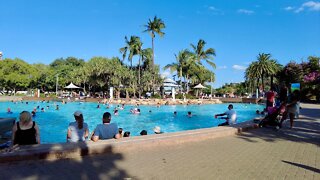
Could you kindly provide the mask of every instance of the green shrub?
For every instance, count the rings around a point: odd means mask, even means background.
[[[176,99],[183,99],[183,95],[182,94],[178,94],[174,97],[176,97]]]
[[[196,97],[190,94],[186,94],[186,99],[198,99]],[[183,94],[177,94],[176,97],[176,99],[183,99]]]
[[[153,94],[151,97],[151,98],[160,99],[162,97],[158,94]]]

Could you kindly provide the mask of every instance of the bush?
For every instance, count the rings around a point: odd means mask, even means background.
[[[183,99],[183,95],[182,94],[178,94],[174,97],[176,97],[176,99]]]
[[[158,94],[153,94],[151,97],[151,98],[160,99],[162,97]]]
[[[186,99],[198,99],[196,97],[190,94],[186,94]],[[177,94],[176,97],[176,99],[183,99],[183,94]]]

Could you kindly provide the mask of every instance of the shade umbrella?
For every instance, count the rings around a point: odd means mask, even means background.
[[[203,89],[207,87],[203,86],[201,83],[192,88],[197,89]]]
[[[192,88],[196,89],[202,89],[207,88],[200,83],[194,87]],[[198,95],[198,90],[197,91],[197,97]]]
[[[78,89],[81,88],[75,85],[71,82],[68,86],[64,87],[67,89]]]
[[[68,86],[65,87],[65,89],[79,89],[82,88],[75,85],[71,82]]]

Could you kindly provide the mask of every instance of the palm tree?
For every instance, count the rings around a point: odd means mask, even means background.
[[[131,36],[129,41],[126,35],[125,37],[125,41],[126,45],[124,47],[120,48],[120,53],[122,53],[122,60],[123,62],[126,57],[129,50],[129,54],[128,59],[130,62],[131,63],[130,66],[132,69],[132,60],[133,56],[138,55],[140,53],[139,46],[143,46],[142,45],[140,38],[137,36]]]
[[[139,88],[138,86],[139,92],[138,90],[139,96],[140,99],[141,95],[141,67],[142,51],[142,44],[143,44],[140,39],[141,38],[137,37],[134,42],[133,47],[136,55],[139,55],[138,70],[138,82]]]
[[[143,49],[141,52],[141,59],[143,63],[143,68],[145,69],[149,69],[150,71],[151,67],[150,64],[151,66],[152,56],[152,49],[150,48],[146,48],[148,49]]]
[[[257,61],[251,63],[247,69],[246,68],[245,78],[252,82],[252,80],[257,79],[257,85],[258,87],[259,79],[261,79],[262,89],[264,92],[265,82],[264,84],[264,79],[267,77],[271,77],[271,87],[273,83],[273,76],[277,74],[281,69],[281,65],[276,62],[278,61],[271,59],[271,54],[268,54],[262,53],[257,56]]]
[[[192,44],[191,45],[192,48],[196,57],[196,62],[200,64],[201,64],[201,60],[205,60],[206,62],[207,63],[214,68],[216,68],[216,66],[214,62],[212,62],[213,58],[216,54],[215,55],[215,50],[212,48],[206,49],[205,51],[204,47],[206,43],[204,40],[200,39],[197,44],[197,46],[196,46]]]
[[[180,87],[182,84],[182,78],[186,73],[186,72],[189,68],[187,67],[188,63],[189,60],[190,62],[191,56],[192,54],[187,50],[183,50],[179,52],[177,56],[175,53],[176,63],[167,64],[164,68],[164,70],[165,70],[169,69],[171,73],[175,71],[176,71],[178,76],[180,79]]]
[[[152,39],[152,68],[154,65],[154,39],[156,34],[157,34],[161,37],[163,37],[165,33],[161,30],[165,28],[165,25],[163,21],[159,18],[158,19],[156,15],[153,20],[153,22],[150,18],[147,25],[144,25],[146,29],[142,32],[148,32],[150,35]]]
[[[258,89],[259,85],[259,80],[261,76],[261,74],[258,68],[258,62],[254,61],[256,62],[252,62],[246,70],[245,73],[245,78],[249,83],[250,84],[251,84],[252,89],[254,89],[253,86],[254,88],[254,83],[256,80],[256,86]]]

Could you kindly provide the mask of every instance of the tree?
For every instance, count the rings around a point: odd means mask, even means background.
[[[2,76],[0,78],[0,82],[3,82],[3,87],[7,89],[7,90],[11,90],[14,94],[17,89],[23,90],[27,89],[30,85],[32,81],[37,75],[37,69],[20,59],[16,58],[14,59],[5,59],[1,61],[0,62],[0,71]]]
[[[54,89],[56,81],[55,77],[55,73],[54,70],[47,65],[43,64],[34,64],[30,66],[32,66],[37,70],[35,75],[32,79],[31,84],[30,82],[30,87],[34,88],[38,88],[42,91],[40,92],[45,92]]]
[[[72,82],[70,81],[72,76],[71,73],[74,71],[72,70],[79,68],[77,67],[82,67],[85,63],[83,59],[79,59],[74,57],[67,57],[66,59],[62,58],[57,59],[52,62],[49,66],[54,73],[53,77],[51,78],[58,77],[59,77],[58,82],[59,80],[58,84],[65,86],[66,84]]]
[[[143,49],[141,52],[141,58],[143,59],[141,59],[143,63],[143,69],[146,70],[148,69],[149,70],[151,69],[152,57],[152,49],[150,48],[145,48],[147,49]]]
[[[271,79],[271,84],[270,82],[271,86],[273,82],[273,76],[277,74],[281,69],[281,65],[276,62],[278,61],[271,59],[271,55],[269,54],[262,53],[257,56],[257,61],[252,62],[246,70],[245,75],[246,80],[247,80],[252,83],[255,79],[257,82],[257,88],[259,85],[259,80],[261,79],[262,88],[263,92],[265,88],[265,81],[264,83],[265,78],[270,77]]]
[[[301,64],[299,64],[293,61],[292,61],[286,65],[282,70],[280,73],[280,75],[281,81],[285,82],[288,87],[289,87],[291,83],[298,83],[302,82],[303,76],[303,70]]]
[[[205,46],[206,42],[204,40],[200,39],[197,44],[197,46],[196,46],[192,44],[191,45],[194,55],[195,53],[196,58],[196,62],[202,65],[201,60],[205,60],[205,62],[209,64],[211,67],[216,68],[216,66],[214,62],[212,62],[213,58],[216,54],[215,55],[215,50],[212,48],[205,49]]]
[[[193,55],[187,50],[183,50],[179,52],[177,56],[175,53],[175,57],[176,61],[175,63],[168,64],[164,67],[164,71],[165,70],[169,69],[171,73],[175,72],[176,71],[178,76],[180,79],[180,87],[182,84],[182,77],[185,77],[186,72],[188,69],[187,65],[191,59],[191,55]]]
[[[259,80],[261,76],[261,73],[258,68],[258,62],[252,62],[245,71],[245,77],[246,81],[248,81],[252,89],[253,91],[254,89],[259,87]],[[254,86],[254,84],[256,81],[256,86]]]
[[[147,24],[148,25],[145,25],[146,30],[142,31],[144,32],[148,32],[150,34],[152,41],[152,68],[154,65],[154,39],[156,34],[157,34],[161,37],[163,37],[165,33],[161,30],[165,28],[165,25],[163,21],[159,18],[158,19],[156,15],[153,20],[153,22],[150,18],[149,20]]]
[[[138,55],[139,55],[141,50],[142,44],[142,43],[139,37],[137,36],[130,36],[130,42],[126,36],[125,37],[125,41],[126,45],[124,47],[120,48],[120,53],[122,53],[122,60],[123,62],[129,52],[128,59],[130,63],[130,67],[132,68],[132,60],[133,56]]]

